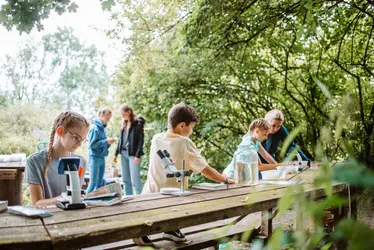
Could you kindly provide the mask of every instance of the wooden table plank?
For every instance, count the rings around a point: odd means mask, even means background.
[[[24,171],[26,165],[26,161],[22,161],[24,162],[0,162],[0,169],[19,169],[23,171]]]
[[[164,195],[160,193],[151,193],[149,194],[135,195],[134,194],[133,199],[127,201],[122,204],[123,205],[134,203],[149,201],[155,201],[159,202],[160,200],[173,198],[173,196],[168,195]],[[54,214],[64,213],[65,214],[69,212],[61,209],[54,207],[55,208],[48,207],[46,208]],[[111,215],[110,210],[114,210],[113,216],[115,214],[119,214],[118,211],[118,207],[122,206],[120,205],[115,205],[117,206],[112,206],[105,208],[108,213],[108,215]],[[193,192],[194,193],[206,193],[210,191],[205,190],[200,190],[194,189],[192,190],[188,190]],[[103,210],[103,208],[101,207],[89,206],[88,209],[91,210]],[[127,211],[130,212],[132,211]]]
[[[52,243],[50,238],[47,232],[43,226],[35,226],[31,227],[22,227],[0,228],[0,248],[3,249],[52,249]]]
[[[149,194],[134,196],[134,199],[127,201],[122,204],[117,205],[105,208],[105,210],[101,207],[90,207],[84,210],[80,210],[79,214],[74,211],[66,211],[56,208],[50,209],[55,216],[45,219],[46,225],[62,222],[69,222],[79,220],[86,218],[98,218],[108,216],[117,215],[125,213],[130,213],[143,210],[151,210],[157,208],[166,207],[175,205],[186,204],[190,202],[196,202],[206,200],[211,200],[219,198],[223,198],[237,195],[238,196],[250,193],[259,192],[280,188],[284,188],[284,186],[274,185],[267,185],[250,186],[244,187],[241,185],[232,184],[228,190],[219,190],[211,191],[194,189],[190,189],[194,194],[189,197],[185,197],[181,200],[175,200],[173,196],[167,195],[163,195],[159,193]]]
[[[5,212],[0,213],[0,230],[1,228],[18,227],[37,226],[42,226],[43,224],[41,220],[39,219],[37,219],[29,218],[17,215],[11,214],[5,211]]]
[[[0,248],[3,249],[52,249],[52,242],[45,227],[40,219],[34,219],[11,214],[7,212],[0,213]]]
[[[164,195],[160,193],[153,193],[149,194],[136,195],[132,197],[135,199],[129,200],[122,204],[127,206],[128,204],[149,201],[156,201],[160,205],[160,200],[169,199],[174,197],[170,195]],[[128,213],[133,211],[128,207],[123,211],[118,208],[122,205],[115,205],[117,206],[107,207],[105,211],[106,215],[114,215],[124,213]],[[69,219],[74,220],[71,216],[71,214],[76,214],[73,212],[70,214],[66,211],[56,208],[47,208],[54,214],[58,214],[62,213],[66,215]],[[260,189],[265,190],[270,190],[276,188],[285,187],[283,186],[265,184],[267,185],[259,185],[255,191],[260,191]],[[189,189],[194,195],[198,194],[211,193],[219,190],[209,190],[193,189]],[[230,184],[229,186],[229,190],[238,189],[244,187],[242,185]],[[103,208],[97,207],[88,207],[89,210],[103,210]],[[141,206],[148,210],[150,209],[147,204],[142,204]],[[286,176],[289,178],[294,176],[298,174],[290,174]],[[135,211],[140,210],[138,205]],[[150,204],[154,204],[154,202],[150,202]],[[92,214],[97,214],[96,212]],[[81,217],[77,219],[82,219]],[[48,221],[45,223],[49,223]]]
[[[168,195],[164,195],[160,193],[151,193],[149,194],[135,195],[134,194],[133,199],[129,200],[122,204],[140,203],[138,202],[153,201],[149,203],[152,203],[155,201],[159,203],[161,199],[162,200],[167,199],[174,198],[174,196]],[[212,191],[218,191],[216,190],[210,190],[192,189],[187,190],[190,191],[194,194],[212,193]],[[55,214],[64,213],[68,212],[57,208],[52,208],[50,207],[46,209],[48,209]],[[106,212],[109,212],[108,215],[110,215],[110,209],[115,210],[113,211],[117,212],[112,215],[119,214],[118,210],[119,204],[118,206],[114,206],[110,207],[107,208]],[[243,185],[232,184],[228,186],[230,190],[236,189],[243,188]],[[272,189],[278,185],[266,185],[266,190]],[[94,207],[88,207],[88,209],[102,210],[102,208],[92,206]],[[265,188],[265,185],[261,185],[261,188]],[[146,203],[141,205],[146,207]],[[126,212],[131,212],[131,210],[129,211],[123,211]]]
[[[155,209],[164,208],[185,204],[195,203],[210,200],[224,199],[230,197],[248,195],[248,194],[257,193],[284,188],[284,186],[274,185],[260,185],[253,187],[244,187],[225,190],[219,190],[215,191],[198,193],[190,196],[180,197],[167,196],[167,199],[152,200],[148,200],[129,203],[125,202],[125,203],[105,208],[99,207],[93,207],[88,209],[80,210],[78,213],[76,210],[55,212],[53,217],[45,218],[44,222],[46,225],[69,222],[78,221],[84,219],[99,218],[124,214],[130,214],[141,211],[147,211]],[[139,198],[142,196],[134,197],[135,202]]]
[[[0,180],[15,180],[17,177],[18,170],[16,169],[0,169]]]
[[[159,232],[168,231],[218,220],[265,210],[276,206],[278,200],[285,192],[286,188],[279,189],[249,194],[249,205],[245,202],[248,195],[237,196],[220,199],[196,202],[170,207],[137,212],[100,218],[88,219],[66,223],[62,223],[46,226],[54,242],[54,247],[60,249],[76,247],[82,247],[127,239]],[[316,188],[311,184],[305,185],[306,196],[314,192],[315,199],[324,195],[324,190],[322,187]],[[336,184],[333,188],[334,192],[340,192],[344,190],[344,185],[340,184]],[[175,197],[176,201],[181,198]]]

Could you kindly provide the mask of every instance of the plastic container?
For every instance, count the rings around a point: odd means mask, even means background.
[[[161,188],[160,191],[161,194],[168,195],[172,194],[172,193],[180,191],[180,188],[167,187],[165,188]]]
[[[5,155],[0,155],[0,162],[21,162],[26,160],[26,154],[24,153],[15,153],[17,154]]]
[[[236,184],[253,185],[257,185],[259,182],[258,160],[258,156],[257,152],[254,147],[250,147],[249,150],[242,150],[238,152],[235,153],[234,160],[234,176],[235,182]]]
[[[8,155],[0,155],[0,162],[9,162],[10,160],[10,156]]]
[[[9,161],[14,162],[21,162],[25,160],[26,160],[26,154],[24,153],[15,153],[17,154],[13,154],[9,156]]]
[[[311,162],[310,165],[310,169],[314,170],[318,170],[319,164],[316,162]]]
[[[277,170],[281,172],[285,172],[285,174],[294,174],[298,173],[299,166],[279,166],[275,168],[277,169]]]
[[[285,179],[286,175],[286,172],[284,171],[273,170],[269,170],[267,171],[263,171],[261,172],[263,181],[264,180],[280,180]]]

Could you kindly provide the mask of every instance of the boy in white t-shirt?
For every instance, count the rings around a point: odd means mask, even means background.
[[[189,138],[193,131],[194,126],[198,123],[200,119],[194,108],[182,102],[172,107],[168,115],[168,131],[154,135],[152,141],[151,145],[149,167],[147,180],[143,188],[142,194],[159,192],[161,188],[168,187],[180,187],[180,183],[176,182],[175,178],[166,178],[161,160],[157,154],[157,150],[167,150],[170,154],[174,161],[177,169],[182,169],[182,160],[185,160],[185,164],[186,170],[191,170],[196,174],[201,173],[207,178],[214,181],[225,183],[234,183],[234,181],[230,180],[208,165],[205,159],[200,153],[195,144]],[[163,238],[179,242],[187,241],[181,230],[179,230],[164,233]],[[152,245],[152,241],[146,236],[139,238],[133,240],[137,245]]]

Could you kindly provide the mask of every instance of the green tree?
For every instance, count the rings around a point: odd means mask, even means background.
[[[6,62],[2,66],[6,80],[6,94],[14,104],[22,101],[38,103],[56,103],[60,105],[61,109],[77,109],[91,114],[95,112],[95,105],[97,100],[104,91],[105,82],[107,78],[106,68],[103,57],[103,52],[99,51],[94,45],[87,45],[79,40],[72,28],[60,28],[54,33],[43,36],[41,41],[36,41],[28,40],[21,47],[17,55],[13,57],[7,56]]]
[[[89,110],[91,113],[94,112],[93,108],[96,100],[103,90],[104,84],[107,77],[106,68],[103,57],[104,53],[97,50],[97,48],[93,45],[88,46],[81,42],[78,37],[74,35],[72,28],[59,28],[57,32],[47,35],[42,38],[45,53],[50,56],[51,68],[53,72],[58,72],[58,87],[54,97],[67,109],[78,108],[81,110]]]
[[[36,151],[36,142],[50,139],[48,134],[52,126],[54,119],[59,112],[57,106],[50,104],[39,105],[28,102],[23,103],[10,104],[0,112],[0,138],[1,136],[0,154],[25,153],[28,155]]]
[[[52,87],[48,81],[48,77],[51,75],[51,71],[47,67],[46,55],[40,48],[41,45],[32,40],[28,40],[20,46],[21,48],[14,57],[6,55],[6,62],[2,65],[4,76],[7,80],[5,83],[6,84],[5,93],[13,103],[23,101],[31,101],[40,100],[48,93],[50,93],[50,88]]]
[[[70,12],[76,12],[79,6],[77,5],[75,1],[67,0],[40,0],[26,1],[10,0],[6,0],[4,4],[0,7],[0,24],[4,25],[9,31],[15,26],[20,33],[24,32],[29,33],[35,28],[39,31],[44,29],[42,22],[43,20],[48,18],[51,12],[55,12],[61,15],[67,11]],[[106,9],[110,10],[113,5],[115,5],[115,0],[100,0],[103,9],[106,10]]]
[[[248,123],[253,119],[262,116],[272,108],[282,109],[286,116],[286,127],[291,128],[303,123],[301,134],[295,139],[303,150],[313,158],[318,160],[321,147],[327,152],[327,156],[342,159],[348,156],[345,149],[348,140],[354,145],[356,157],[367,163],[373,162],[373,118],[374,102],[371,70],[372,62],[370,52],[371,38],[371,4],[357,1],[346,2],[288,1],[269,2],[265,1],[193,1],[183,2],[151,1],[138,5],[136,1],[124,1],[123,10],[127,19],[123,21],[116,15],[119,24],[111,34],[116,37],[127,20],[131,21],[132,36],[123,39],[130,45],[131,53],[119,73],[116,83],[120,90],[119,96],[131,102],[153,120],[165,120],[168,107],[180,100],[186,100],[197,107],[204,121],[196,132],[196,137],[208,158],[218,167],[226,164],[241,135],[246,132]],[[343,138],[338,139],[329,144],[318,142],[321,136],[327,137],[336,130],[343,134]],[[331,120],[340,119],[338,128]],[[328,129],[320,130],[325,124],[330,125]],[[222,160],[222,152],[226,152],[226,158]],[[154,106],[159,112],[155,115]]]

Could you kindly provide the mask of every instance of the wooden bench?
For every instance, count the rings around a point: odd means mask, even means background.
[[[228,238],[234,237],[235,238],[240,239],[242,234],[253,230],[251,235],[245,236],[251,238],[258,235],[258,229],[261,224],[261,213],[255,213],[243,218],[239,217],[236,217],[218,221],[190,227],[182,229],[181,230],[186,236],[187,240],[186,242],[178,243],[172,241],[164,240],[162,238],[163,233],[155,234],[149,236],[154,243],[152,247],[155,249],[182,249],[186,250],[191,249],[200,249],[210,247],[216,247],[221,242],[226,242]],[[86,250],[107,249],[124,249],[139,250],[143,247],[138,246],[130,240],[121,241],[87,248],[83,248]]]

